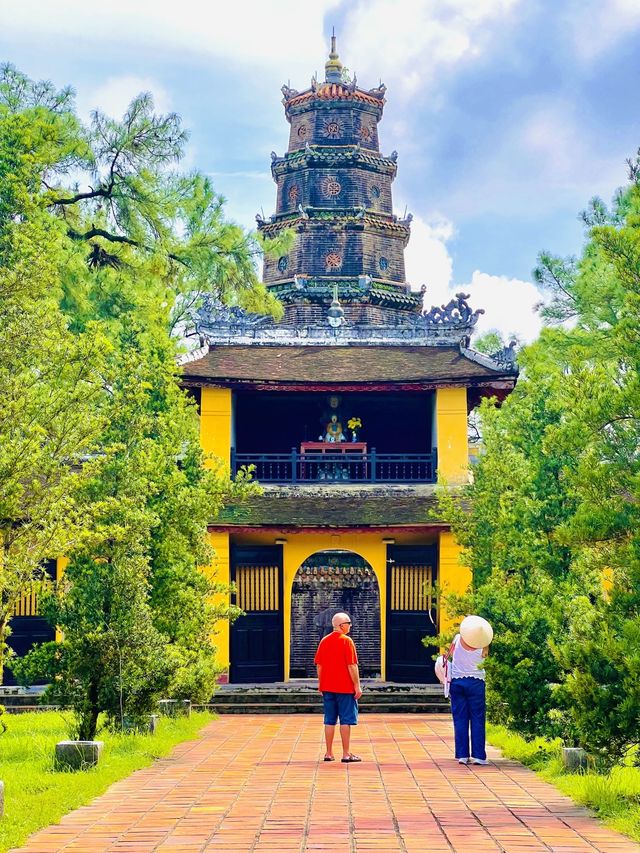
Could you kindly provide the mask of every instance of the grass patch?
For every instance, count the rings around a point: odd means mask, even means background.
[[[159,718],[156,735],[128,734],[113,734],[105,730],[97,736],[106,743],[98,767],[85,772],[55,771],[53,763],[55,743],[68,738],[68,719],[63,713],[52,711],[4,716],[9,730],[0,736],[0,778],[5,782],[5,817],[0,820],[0,853],[20,845],[34,831],[57,822],[63,815],[100,795],[114,782],[168,754],[177,743],[194,737],[213,716],[208,713],[193,713],[190,718]]]
[[[589,807],[612,828],[640,842],[640,766],[618,766],[606,773],[597,773],[591,770],[583,773],[568,773],[564,771],[561,758],[561,742],[539,738],[529,741],[501,726],[489,725],[487,731],[489,741],[501,750],[506,757],[516,760],[530,767],[577,802]]]

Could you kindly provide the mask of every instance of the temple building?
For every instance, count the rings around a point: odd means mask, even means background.
[[[245,613],[231,625],[219,625],[219,652],[231,682],[270,682],[314,675],[313,653],[337,609],[350,613],[363,675],[398,682],[433,681],[433,662],[421,639],[448,625],[448,614],[438,606],[432,587],[464,591],[471,577],[459,561],[460,549],[437,507],[436,482],[453,489],[469,479],[467,416],[484,396],[503,398],[515,385],[518,371],[510,348],[490,357],[474,351],[469,342],[480,311],[472,311],[461,293],[444,306],[425,309],[425,289],[416,293],[405,279],[404,251],[410,236],[410,216],[400,220],[393,212],[392,185],[397,169],[397,154],[380,152],[378,130],[385,104],[385,86],[364,90],[346,76],[333,41],[323,80],[313,79],[305,91],[282,87],[284,111],[291,130],[285,156],[272,155],[271,170],[277,189],[276,210],[268,220],[258,217],[258,230],[268,240],[291,228],[296,238],[288,254],[264,259],[264,283],[283,303],[284,317],[278,321],[209,301],[198,318],[202,347],[183,360],[183,383],[199,400],[202,448],[223,461],[232,476],[249,466],[262,491],[242,504],[227,506],[209,527],[218,580],[235,582],[234,600]]]

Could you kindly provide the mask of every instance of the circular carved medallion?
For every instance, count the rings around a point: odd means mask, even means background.
[[[339,195],[341,191],[341,185],[336,178],[326,178],[323,184],[323,190],[324,194],[328,197],[335,197]]]
[[[278,268],[280,272],[285,272],[288,267],[288,257],[286,256],[281,256],[278,261]]]
[[[298,185],[294,184],[288,189],[288,199],[289,203],[293,208],[297,204],[299,196],[299,190]]]
[[[375,185],[373,185],[370,190],[372,198],[376,199],[380,198],[381,192],[381,190],[379,186]]]
[[[309,134],[309,127],[304,123],[302,123],[298,126],[297,133],[298,138],[302,141],[306,140]]]
[[[362,123],[358,130],[358,136],[362,142],[371,142],[373,138],[373,129],[370,125],[366,123]]]
[[[382,271],[386,271],[388,269],[389,263],[387,258],[383,256],[379,258],[379,266]]]
[[[341,267],[342,263],[342,257],[337,251],[332,251],[327,254],[325,259],[327,267],[330,269],[335,269]]]
[[[344,126],[342,121],[338,119],[326,119],[323,124],[323,127],[321,133],[325,138],[336,139],[342,136]]]

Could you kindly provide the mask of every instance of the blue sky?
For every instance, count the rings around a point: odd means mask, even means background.
[[[407,276],[415,288],[428,284],[427,302],[438,304],[460,289],[470,293],[473,306],[487,309],[480,326],[533,339],[540,325],[532,309],[539,296],[529,278],[540,249],[563,255],[579,252],[583,236],[578,214],[594,194],[608,200],[626,178],[625,160],[640,146],[636,90],[640,72],[640,0],[314,0],[313,4],[286,0],[219,2],[144,0],[113,0],[99,7],[76,0],[0,0],[0,57],[32,76],[74,86],[83,115],[97,107],[117,116],[141,89],[153,92],[159,109],[179,112],[191,133],[186,165],[209,173],[226,199],[229,216],[252,228],[256,211],[273,212],[276,191],[270,177],[270,151],[283,152],[288,138],[279,89],[283,82],[305,89],[314,71],[322,72],[332,25],[336,27],[340,56],[364,88],[386,82],[387,103],[380,131],[383,152],[399,151],[399,172],[394,186],[396,213],[413,212],[413,237],[407,251]]]

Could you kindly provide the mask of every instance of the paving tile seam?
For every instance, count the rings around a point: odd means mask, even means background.
[[[514,818],[520,825],[528,831],[533,839],[539,844],[543,845],[543,849],[548,850],[553,850],[553,848],[549,847],[535,831],[535,830],[523,821],[503,799],[495,788],[490,788],[487,779],[483,775],[481,770],[474,770],[473,774],[487,790],[491,793]],[[543,808],[547,811],[547,815],[551,817],[551,813],[537,798],[531,797]],[[499,844],[500,843],[493,832],[486,826],[488,834]],[[511,780],[512,784],[516,784],[525,794],[530,794],[517,782]],[[477,813],[473,811],[474,816],[481,822],[481,820]],[[498,767],[499,772],[504,772]]]
[[[314,771],[310,788],[309,795],[305,817],[304,827],[299,849],[301,853],[305,853],[307,846],[312,809],[315,799],[315,795],[317,788],[318,775],[320,767],[320,763],[318,762]]]
[[[178,790],[186,777],[192,773],[196,765],[190,766],[185,764],[181,772],[177,774],[173,784],[163,790],[162,796],[158,799],[154,797],[153,802],[134,823],[130,823],[118,832],[113,844],[122,850],[125,843],[122,839],[136,828],[145,817],[174,792]],[[121,785],[126,788],[129,782],[134,787],[136,782],[144,775],[152,775],[152,770],[159,770],[160,774],[171,768],[177,768],[177,762],[169,756],[158,760],[148,767],[139,769],[123,780],[116,781],[115,786]],[[179,754],[176,758],[181,759],[193,752],[197,748],[202,746],[207,737],[205,733],[216,721],[210,721],[200,731],[196,739],[178,744]],[[154,851],[160,844],[164,844],[177,827],[180,820],[172,823],[170,828],[164,832],[163,839],[154,846]],[[59,849],[61,853],[69,849],[73,850],[73,845],[78,842],[81,833],[77,833],[65,847]],[[106,814],[102,811],[102,817],[112,814],[116,808],[122,813],[122,801],[114,800],[113,806]],[[220,742],[219,746],[229,741],[234,735],[226,733]],[[106,792],[84,808],[92,807],[109,792]],[[89,830],[97,825],[96,821],[91,824]],[[207,758],[205,754],[198,764]]]
[[[348,763],[346,769],[347,801],[348,816],[349,836],[349,847],[350,853],[357,853],[356,829],[354,809],[352,795],[352,787],[350,771],[351,767]]]
[[[525,789],[511,774],[505,773],[503,774],[528,797],[535,800],[539,807],[545,811],[547,817],[558,819],[592,849],[599,850],[588,838],[565,822],[562,818],[552,812],[541,799],[529,790]],[[474,775],[478,777],[487,790],[491,791],[516,819],[531,832],[534,838],[544,845],[547,850],[552,850],[532,827],[524,821],[500,795],[497,790],[489,788],[486,779],[482,777],[482,771],[474,771]],[[533,771],[523,765],[522,769],[527,771],[526,775],[530,775],[536,782],[534,789],[538,789],[541,795],[550,788],[559,793],[551,784],[538,779]],[[526,773],[518,772],[518,776],[523,777]],[[521,766],[517,765],[520,772]],[[590,814],[595,819],[596,815]]]
[[[506,777],[512,785],[516,785],[523,793],[527,797],[535,800],[539,807],[545,811],[547,817],[558,819],[592,849],[598,849],[584,836],[574,828],[569,825],[560,817],[552,812],[546,804],[528,790],[523,787],[515,776],[534,775],[533,771],[513,761],[504,761],[507,766],[518,770],[517,774],[505,772],[502,767],[498,768]],[[494,788],[490,788],[481,771],[472,771],[482,784],[492,795],[496,797],[521,825],[529,831],[534,838],[548,850],[552,849],[542,839],[514,810],[500,795],[499,791]],[[543,785],[547,788],[554,788],[550,784],[536,779],[538,789],[543,793]],[[493,838],[493,833],[487,830]],[[512,794],[509,799],[513,799]],[[478,816],[474,814],[479,821]]]
[[[217,826],[209,835],[204,845],[199,850],[205,851],[207,846],[212,843],[215,836],[224,819],[233,806],[235,805],[242,794],[249,785],[251,775],[248,775],[236,796],[233,803],[222,818],[219,821]],[[253,853],[260,839],[260,836],[266,822],[272,804],[279,786],[275,786],[269,805],[264,811],[263,817],[260,824],[260,828],[256,831],[252,845],[246,853]],[[291,761],[290,757],[281,772],[279,781],[281,781]],[[267,745],[262,755],[264,757],[274,745],[273,739]],[[254,737],[258,737],[258,732],[263,732],[263,727],[258,726],[254,730]],[[301,736],[300,730],[290,753],[291,754],[298,743]],[[282,729],[281,723],[278,728],[278,734],[280,734]]]
[[[116,784],[96,800],[64,817],[64,823],[42,830],[27,841],[26,853],[99,853],[133,851],[140,853],[199,853],[216,850],[226,853],[308,853],[330,849],[353,853],[464,853],[497,850],[507,853],[539,851],[615,853],[640,849],[639,845],[598,823],[594,815],[522,766],[500,759],[490,768],[459,767],[452,756],[450,722],[399,714],[363,720],[364,763],[359,765],[321,764],[322,726],[318,716],[292,717],[280,716],[211,722],[197,739],[179,746],[170,759],[163,759]]]
[[[429,801],[424,794],[422,786],[413,769],[409,764],[404,753],[392,731],[389,736],[402,756],[404,763],[418,790],[427,809],[436,823],[443,837],[451,850],[455,852],[455,848],[451,842],[448,834],[440,819],[433,810]],[[419,745],[424,753],[429,757],[431,756],[418,734],[414,729],[413,725],[406,721],[405,724],[414,739]],[[449,785],[448,779],[438,764],[435,764],[435,768]],[[425,720],[415,722],[420,722],[429,729],[431,729],[430,724]],[[388,729],[388,723],[384,726]]]
[[[375,763],[378,775],[388,809],[402,853],[408,853],[405,841],[402,835],[397,817],[389,796],[386,784],[384,779],[380,762],[376,761]],[[375,758],[376,752],[375,747],[372,739],[371,728],[368,733],[372,753]],[[388,730],[388,725],[384,727]]]
[[[211,789],[211,784],[214,780],[209,777],[210,781],[208,786],[196,800],[191,800],[191,806],[171,827],[162,843],[168,843],[173,835],[179,835],[179,829],[188,819],[191,812],[201,804],[203,798]],[[230,721],[226,720],[224,722],[219,718],[210,722],[203,731],[212,730],[212,735],[218,731],[215,724],[223,724],[226,733],[219,741],[214,737],[210,738],[216,742],[216,750],[219,751],[223,745],[233,742],[233,739],[239,737],[234,727],[228,732]],[[198,851],[204,850],[218,830],[251,780],[251,774],[247,774],[245,781],[227,808],[219,818],[214,829],[209,835],[206,842],[199,844]],[[233,765],[239,754],[251,746],[252,741],[258,738],[260,728],[256,727],[249,739],[238,743],[236,749],[230,751],[226,766],[219,775],[222,775],[229,766]],[[196,766],[200,766],[208,760],[212,749],[208,749]],[[185,776],[193,773],[196,767],[191,767]],[[261,754],[262,758],[268,751],[268,745]],[[253,767],[257,766],[259,759],[255,760]],[[182,785],[183,777],[176,783]],[[202,738],[208,738],[206,734]]]
[[[200,766],[208,758],[208,753],[203,750],[203,757],[193,765],[185,764],[182,772],[177,775],[173,783],[159,800],[155,800],[149,809],[136,821],[119,834],[115,844],[120,846],[124,843],[120,840],[138,827],[139,823],[164,801],[173,792],[177,792],[182,785],[186,777],[192,774],[196,767]],[[179,756],[181,759],[189,755],[198,747],[203,747],[207,739],[206,731],[214,726],[217,721],[213,720],[206,724],[200,731],[196,739],[179,745],[182,749]],[[151,849],[155,850],[171,837],[184,819],[184,814],[165,831],[162,839]],[[218,749],[232,739],[235,733],[226,733],[217,745]],[[235,755],[243,748],[240,744]],[[190,811],[195,804],[192,800]],[[149,770],[152,768],[144,768]]]

